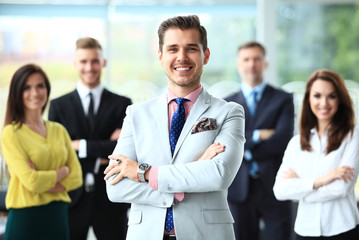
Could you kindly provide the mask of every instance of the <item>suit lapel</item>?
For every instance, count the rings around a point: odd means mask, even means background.
[[[176,156],[178,152],[184,141],[189,134],[194,124],[210,106],[211,101],[211,97],[205,89],[204,88],[195,103],[190,113],[187,118],[184,126],[177,142],[175,150],[172,161]]]
[[[164,150],[165,154],[169,156],[169,160],[171,157],[171,149],[169,140],[168,111],[168,107],[166,95],[165,93],[164,95],[159,98],[158,97],[157,103],[155,106],[154,116],[156,116],[156,119],[154,119],[157,125],[159,136],[152,136],[156,139],[161,139],[163,142],[163,146],[167,146]]]
[[[260,116],[268,116],[265,114],[263,114],[263,111],[265,111],[265,104],[263,103],[270,102],[270,100],[269,100],[271,96],[272,88],[268,85],[267,85],[264,90],[261,98],[257,105],[255,113],[254,117],[255,116],[259,113],[260,113]]]
[[[73,119],[78,119],[78,120],[81,124],[77,125],[80,126],[81,126],[81,130],[83,135],[87,136],[89,135],[88,133],[89,125],[88,127],[88,122],[85,115],[81,100],[77,90],[74,90],[71,95],[71,104],[75,105],[74,106],[74,109],[76,109],[75,113],[77,116]],[[83,124],[84,123],[86,124]]]
[[[108,99],[108,91],[105,89],[103,89],[103,91],[101,95],[99,108],[97,112],[95,120],[95,124],[96,124],[98,120],[98,116],[102,114],[102,112],[106,107],[105,108],[106,104],[106,100]]]

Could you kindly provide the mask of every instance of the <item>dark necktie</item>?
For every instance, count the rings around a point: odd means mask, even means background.
[[[258,102],[257,99],[257,94],[259,94],[255,91],[252,91],[250,95],[251,99],[250,107],[249,107],[251,115],[253,116],[255,113]]]
[[[176,101],[176,102],[178,106],[172,117],[170,132],[170,141],[172,156],[174,152],[176,145],[177,142],[185,122],[185,110],[183,105],[184,101],[188,101],[188,99],[181,98],[177,98],[173,100]],[[168,233],[174,227],[173,218],[173,214],[172,207],[167,209],[167,213],[165,227],[165,229]]]
[[[88,111],[88,117],[87,115],[89,124],[91,131],[94,127],[95,116],[94,111],[94,105],[93,96],[91,92],[89,93],[90,101]]]
[[[258,92],[253,90],[251,93],[252,101],[250,109],[251,116],[252,115],[253,117],[256,111],[256,108],[258,104],[258,100],[257,98]],[[249,160],[251,164],[250,165],[249,175],[253,177],[256,176],[258,176],[259,168],[259,167],[257,162],[251,159]]]

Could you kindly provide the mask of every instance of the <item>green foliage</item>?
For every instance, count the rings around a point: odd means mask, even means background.
[[[291,12],[291,15],[281,14],[278,19],[278,74],[282,84],[292,81],[306,81],[310,74],[317,69],[327,68],[337,72],[345,79],[350,79],[359,82],[359,69],[357,65],[359,62],[359,4],[341,4],[329,5],[307,4],[283,4],[282,7],[286,12]]]

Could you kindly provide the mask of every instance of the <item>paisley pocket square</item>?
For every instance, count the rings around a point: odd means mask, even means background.
[[[203,117],[196,122],[192,128],[191,133],[191,134],[195,134],[196,133],[210,130],[214,130],[217,129],[217,124],[216,119],[212,118],[209,118]]]

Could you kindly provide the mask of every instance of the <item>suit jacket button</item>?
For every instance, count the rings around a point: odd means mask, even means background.
[[[166,202],[163,202],[163,206],[166,206]]]
[[[168,190],[171,191],[173,189],[170,187],[168,187]]]

